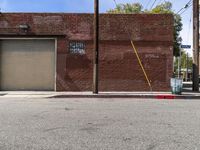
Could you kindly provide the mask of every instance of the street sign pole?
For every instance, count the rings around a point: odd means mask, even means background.
[[[187,52],[186,61],[186,83],[188,80],[188,63],[189,57]]]
[[[94,15],[94,49],[93,64],[93,92],[94,94],[98,94],[98,73],[99,69],[98,71],[99,55],[99,0],[94,0],[94,12],[95,10]]]
[[[181,47],[179,51],[178,65],[178,78],[181,78]]]

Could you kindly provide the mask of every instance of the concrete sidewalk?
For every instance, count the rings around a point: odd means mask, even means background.
[[[43,91],[45,92],[31,91],[2,91],[4,92],[0,92],[0,98],[140,98],[167,99],[200,99],[200,93],[184,92],[183,91],[182,95],[173,95],[169,92],[100,92],[98,95],[91,92],[51,92]]]

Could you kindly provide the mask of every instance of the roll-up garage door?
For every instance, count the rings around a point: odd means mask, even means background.
[[[55,90],[55,39],[2,39],[0,42],[0,86],[1,90],[6,91],[4,90],[13,91],[51,91]]]

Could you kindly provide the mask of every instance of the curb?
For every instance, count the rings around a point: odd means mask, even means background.
[[[159,100],[166,99],[166,100],[169,99],[169,100],[176,99],[200,99],[200,96],[196,95],[105,95],[101,94],[97,95],[93,94],[95,95],[59,95],[48,97],[49,98],[139,98],[143,99],[141,98],[154,99],[161,99]]]
[[[59,95],[50,97],[48,98],[155,98],[155,96],[153,95]]]

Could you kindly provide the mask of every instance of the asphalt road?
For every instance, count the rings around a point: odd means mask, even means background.
[[[0,150],[200,150],[200,100],[167,100],[169,101],[151,100],[121,99],[9,99],[0,99]]]

